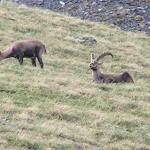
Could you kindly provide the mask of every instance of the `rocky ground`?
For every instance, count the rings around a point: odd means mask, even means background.
[[[104,22],[111,23],[118,26],[122,29],[126,31],[144,31],[150,34],[150,0],[11,0],[18,3],[24,3],[28,5],[31,5],[43,7],[52,10],[59,12],[64,12],[69,14],[72,16],[79,17],[82,19],[88,19],[92,21],[100,22]]]

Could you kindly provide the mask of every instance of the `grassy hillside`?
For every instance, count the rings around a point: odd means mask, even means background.
[[[150,150],[150,38],[143,33],[128,33],[121,31],[117,28],[103,24],[82,21],[55,13],[34,8],[28,8],[24,6],[17,6],[10,3],[0,4],[0,49],[3,50],[13,41],[24,39],[39,39],[44,42],[48,50],[48,54],[44,56],[45,67],[43,71],[39,66],[36,68],[32,67],[30,61],[26,58],[23,66],[20,66],[16,60],[12,58],[0,62],[0,150],[25,150],[29,149],[36,150],[125,150]],[[108,57],[104,59],[103,71],[107,73],[109,72],[118,73],[128,70],[134,78],[135,85],[121,84],[99,85],[92,82],[91,73],[88,69],[91,52],[108,51],[113,53],[115,57],[112,60]],[[67,40],[66,37],[71,36],[94,36],[97,40],[97,44],[91,45],[82,44]]]

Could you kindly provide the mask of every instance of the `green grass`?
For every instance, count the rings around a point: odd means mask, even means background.
[[[150,68],[150,39],[145,33],[139,33],[125,32],[113,26],[109,25],[80,20],[45,10],[34,8],[28,8],[23,5],[19,6],[11,3],[0,4],[0,49],[3,50],[14,41],[22,39],[38,39],[44,42],[49,53],[43,57],[45,65],[44,71],[40,67],[34,68],[28,59],[25,59],[24,65],[20,66],[16,60],[12,58],[0,62],[0,150],[25,150],[29,149],[36,150],[121,150],[150,150]],[[112,84],[108,85],[104,84],[99,85],[92,82],[91,73],[88,69],[91,52],[102,52],[107,51],[114,53],[114,59],[106,58],[104,61],[103,72],[110,73],[119,73],[123,71],[129,71],[134,78],[135,84]],[[97,39],[97,43],[92,45],[82,44],[67,40],[66,37],[71,37],[74,36],[92,36]]]

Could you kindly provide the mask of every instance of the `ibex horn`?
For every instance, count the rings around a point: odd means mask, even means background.
[[[94,54],[92,52],[91,57],[91,63],[94,59]]]
[[[98,56],[96,60],[98,61],[102,58],[108,55],[109,55],[113,57],[113,54],[109,52],[105,52],[107,53],[104,53],[99,56]]]

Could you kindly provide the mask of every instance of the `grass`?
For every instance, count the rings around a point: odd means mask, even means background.
[[[28,8],[23,5],[19,6],[11,3],[0,4],[0,49],[3,50],[14,41],[21,39],[38,39],[44,42],[49,53],[43,57],[45,65],[44,71],[39,66],[35,68],[31,66],[30,61],[26,59],[23,66],[19,66],[18,62],[14,59],[8,59],[0,62],[0,150],[25,150],[29,149],[36,150],[100,150],[150,150],[150,64],[150,39],[146,34],[142,33],[125,32],[113,26],[76,19],[56,13],[36,8]],[[100,85],[93,83],[91,77],[91,73],[88,69],[91,52],[102,52],[105,51],[111,51],[115,56],[112,61],[110,58],[106,58],[103,67],[104,72],[109,72],[118,73],[128,70],[134,78],[135,84],[112,84],[108,85],[104,84]],[[67,40],[66,37],[72,37],[74,36],[92,36],[97,39],[97,43],[92,45],[88,44],[82,44]]]

